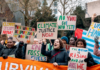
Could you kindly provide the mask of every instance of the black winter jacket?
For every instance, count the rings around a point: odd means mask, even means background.
[[[49,61],[51,63],[57,62],[58,63],[58,65],[68,65],[68,55],[66,51],[65,48],[59,49],[59,50],[46,51],[46,45],[42,44],[42,49],[41,49],[41,52],[43,55],[49,57],[50,58]],[[57,52],[62,51],[54,57],[52,58],[53,55],[56,54]],[[52,59],[51,59],[52,58]]]

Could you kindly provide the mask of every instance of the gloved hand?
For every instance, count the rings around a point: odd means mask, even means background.
[[[96,47],[97,46],[99,46],[99,42],[98,41],[99,37],[97,35],[94,39]]]
[[[7,59],[8,57],[5,53],[3,56],[3,59]]]
[[[68,57],[68,61],[72,60],[70,59],[72,58]]]
[[[85,57],[84,62],[88,62],[88,58],[86,58]]]

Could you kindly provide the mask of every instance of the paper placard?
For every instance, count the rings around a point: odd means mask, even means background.
[[[7,22],[3,22],[2,27],[2,33],[0,34],[7,34],[9,36],[13,36],[14,32],[14,29],[15,23]]]
[[[86,59],[88,54],[88,50],[84,48],[82,48],[70,47],[70,51],[69,55],[71,59],[72,60],[68,62],[68,70],[86,70],[87,66],[87,63],[83,61],[85,60],[83,59]]]
[[[96,13],[96,15],[100,15],[100,1],[92,1],[94,2],[87,3],[86,6],[86,13],[85,17],[88,18],[92,17],[93,14]]]
[[[19,41],[17,40],[22,41],[24,41],[24,43],[27,43],[28,40],[30,40],[30,43],[33,43],[35,34],[35,28],[27,27],[23,26],[15,25],[15,29],[14,33],[15,31],[14,36],[14,41]]]
[[[98,36],[100,40],[100,23],[98,23],[92,22],[92,23],[88,31],[86,36],[89,38],[93,39],[97,36]]]
[[[30,45],[27,45],[26,55],[26,59],[27,59],[31,60],[33,57],[34,60],[41,61],[47,61],[47,57],[42,55],[41,53],[41,49],[42,45],[40,44],[32,44],[34,45],[28,44]]]
[[[57,33],[58,27],[56,22],[38,22],[37,25],[37,38],[40,39],[46,38],[47,39],[57,39]]]
[[[65,15],[64,16],[62,15],[58,17],[57,22],[58,26],[58,30],[75,30],[76,28],[76,16],[72,15],[69,16]]]

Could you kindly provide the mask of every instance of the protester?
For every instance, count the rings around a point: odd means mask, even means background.
[[[39,40],[35,38],[33,44],[39,44]]]
[[[25,49],[24,50],[25,46],[24,48],[24,42],[22,41],[20,41],[18,45],[16,46],[18,46],[17,49],[15,56],[17,58],[24,59],[25,57],[25,53],[24,55],[25,51],[24,53]]]
[[[69,45],[71,45],[75,46],[75,43],[77,39],[77,38],[73,36],[70,38]]]
[[[87,62],[87,66],[92,66],[96,64],[93,59],[90,52],[88,52],[88,57],[83,61]],[[83,39],[78,39],[76,42],[76,47],[81,48],[86,48],[86,41]]]
[[[13,40],[10,38],[8,38],[7,42],[7,46],[3,49],[2,50],[0,54],[0,56],[6,57],[10,55],[15,55],[17,48],[16,50],[16,46],[14,46]]]
[[[99,37],[96,36],[94,39],[95,43],[94,47],[94,51],[93,52],[95,55],[100,57],[100,53],[99,46],[99,42],[98,41]]]
[[[63,43],[64,44],[68,44],[68,38],[65,36],[64,35],[61,39]]]
[[[53,63],[54,66],[61,65],[68,65],[68,55],[65,49],[64,47],[63,49],[63,44],[61,40],[60,39],[56,39],[54,43],[54,49],[51,51],[46,51],[46,40],[44,38],[43,41],[41,52],[44,56],[46,56],[50,58],[49,62],[52,63]]]

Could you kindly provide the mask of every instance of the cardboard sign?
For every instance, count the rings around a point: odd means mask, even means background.
[[[5,22],[3,22],[2,27],[2,33],[0,34],[8,34],[6,35],[10,36],[8,35],[13,36],[14,32],[14,29],[15,23]]]
[[[1,37],[2,35],[2,40],[7,40],[8,39],[7,34],[2,34]]]
[[[41,61],[47,61],[47,57],[42,55],[41,53],[41,49],[42,45],[38,44],[32,44],[34,45],[29,44],[31,45],[27,45],[26,58],[27,59],[31,60],[33,57],[34,60]]]
[[[96,15],[100,15],[100,1],[98,0],[99,1],[94,1],[86,4],[86,13],[85,17],[88,18],[92,17],[93,14],[96,13]]]
[[[66,15],[62,16],[62,15],[58,17],[57,22],[58,26],[58,30],[75,30],[76,28],[76,16],[68,16]]]
[[[68,70],[86,70],[87,66],[87,65],[84,61],[85,58],[87,58],[88,50],[83,48],[70,47],[70,51],[69,55],[71,59],[72,60],[68,62]]]
[[[14,36],[14,41],[19,41],[17,40],[22,41],[24,41],[24,43],[27,43],[28,40],[30,40],[30,43],[33,43],[35,34],[35,28],[27,27],[23,26],[15,25],[15,29],[14,33],[15,31]]]
[[[87,33],[87,37],[90,38],[94,39],[94,37],[98,36],[100,39],[100,23],[97,23],[93,22],[90,27]]]
[[[37,25],[37,38],[40,39],[46,38],[49,39],[57,39],[57,33],[58,27],[56,22],[38,22]]]

